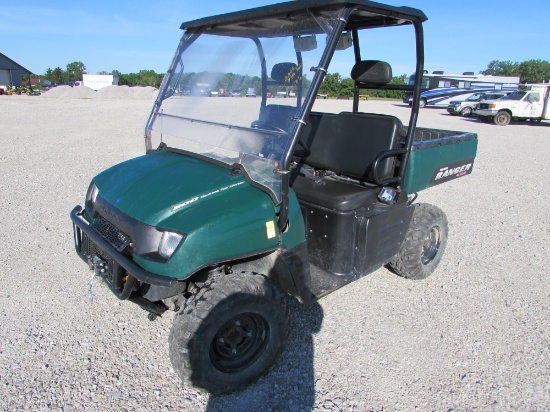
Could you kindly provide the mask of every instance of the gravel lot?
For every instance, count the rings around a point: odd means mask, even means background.
[[[445,109],[422,109],[419,126],[478,132],[479,150],[473,175],[420,193],[420,201],[434,203],[447,213],[451,233],[444,260],[431,279],[410,282],[382,269],[306,307],[292,303],[292,327],[287,348],[271,373],[243,392],[226,396],[212,396],[185,388],[172,370],[168,356],[168,337],[172,314],[149,323],[143,310],[128,302],[118,301],[107,288],[96,282],[94,303],[86,301],[87,266],[75,255],[69,213],[75,204],[82,204],[90,179],[101,170],[144,152],[143,128],[153,101],[147,100],[48,99],[24,96],[0,96],[0,175],[0,241],[0,410],[117,411],[261,411],[278,410],[437,411],[478,410],[539,411],[550,409],[549,220],[544,204],[549,204],[550,123],[517,123],[501,127],[447,115]],[[394,114],[406,121],[409,109],[397,102],[361,102],[365,111]],[[350,102],[321,100],[319,109],[348,110]]]

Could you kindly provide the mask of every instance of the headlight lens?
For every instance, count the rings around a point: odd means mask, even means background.
[[[95,183],[92,183],[92,186],[90,196],[92,204],[95,204],[99,190]]]
[[[96,186],[95,182],[92,181],[88,189],[88,191],[86,197],[86,202],[85,206],[86,210],[90,215],[94,213],[93,212],[94,207],[99,191],[98,187]]]
[[[169,259],[178,247],[184,237],[184,235],[177,233],[167,231],[163,233],[159,245],[158,249],[158,253],[165,259]]]

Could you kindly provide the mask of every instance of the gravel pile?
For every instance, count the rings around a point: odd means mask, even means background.
[[[61,86],[55,87],[44,93],[41,96],[45,98],[68,99],[91,99],[114,100],[154,100],[158,94],[158,89],[149,86],[139,87],[141,86],[130,87],[126,85],[119,86],[108,86],[96,91],[85,86],[74,87],[66,86]]]
[[[444,109],[428,108],[420,110],[419,126],[479,133],[479,149],[472,175],[420,192],[418,201],[432,203],[444,210],[449,220],[449,241],[443,260],[434,275],[423,281],[409,281],[382,269],[337,291],[306,307],[291,301],[291,329],[286,349],[270,373],[243,392],[225,396],[210,396],[184,386],[173,371],[168,356],[168,336],[173,316],[168,313],[151,323],[143,310],[129,302],[119,301],[101,282],[94,282],[94,302],[86,300],[87,265],[75,255],[70,211],[77,204],[82,204],[91,178],[107,167],[144,153],[143,126],[153,103],[145,100],[41,99],[29,95],[0,98],[3,146],[0,155],[0,302],[0,411],[320,411],[548,411],[550,403],[550,286],[548,280],[550,233],[550,219],[545,205],[550,202],[548,186],[550,122],[525,122],[499,127],[470,118],[450,117]],[[407,118],[409,108],[397,102],[368,101],[360,103],[360,110]],[[321,111],[350,111],[351,101],[324,100],[313,109]],[[249,99],[204,99],[204,105],[254,105]]]
[[[149,86],[141,87],[138,86],[134,87],[130,87],[126,85],[120,86],[108,86],[98,90],[97,92],[97,99],[105,99],[109,100],[113,99],[120,100],[125,100],[129,99],[138,100],[151,100],[155,98],[158,90],[154,88]]]

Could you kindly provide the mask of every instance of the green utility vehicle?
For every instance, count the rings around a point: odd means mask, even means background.
[[[369,107],[371,100],[358,102],[365,89],[409,91],[420,97],[420,85],[392,85],[392,67],[361,50],[361,43],[375,42],[391,28],[410,30],[416,57],[416,79],[423,77],[423,12],[412,8],[388,6],[365,0],[303,0],[272,5],[183,23],[184,33],[145,127],[146,155],[118,164],[92,178],[83,207],[77,205],[71,213],[77,253],[120,299],[132,301],[148,311],[150,320],[171,310],[175,315],[169,339],[170,357],[175,370],[183,380],[214,393],[237,391],[259,378],[273,364],[284,347],[289,327],[288,300],[290,295],[305,303],[317,299],[384,266],[405,278],[422,279],[433,273],[441,259],[447,240],[448,225],[444,213],[435,206],[415,203],[419,191],[471,173],[478,141],[476,134],[415,127],[420,103],[416,97],[410,108],[402,106],[408,125],[392,115],[358,110]],[[321,100],[319,105],[350,104],[348,110],[331,114],[313,106],[331,62],[349,70],[354,83],[354,101]],[[215,99],[176,91],[202,83],[230,90],[256,89],[256,99]],[[269,92],[293,90],[285,99],[267,99]]]

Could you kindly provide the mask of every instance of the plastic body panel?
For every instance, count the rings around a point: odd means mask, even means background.
[[[399,250],[410,223],[414,207],[404,202],[392,205],[375,204],[353,211],[335,211],[307,202],[301,202],[302,209],[306,222],[307,241],[310,260],[312,264],[327,272],[338,277],[356,279],[369,273],[389,261]],[[319,294],[317,290],[313,293]]]
[[[103,172],[94,179],[98,187],[101,198],[118,211],[146,225],[185,234],[186,238],[168,262],[156,262],[144,256],[134,255],[132,260],[147,271],[157,275],[183,279],[208,265],[276,250],[283,241],[286,247],[291,248],[303,242],[305,238],[303,219],[294,193],[290,193],[289,206],[290,223],[280,239],[277,228],[277,208],[268,194],[249,184],[242,174],[205,161],[170,152],[157,152],[124,162]],[[104,208],[95,212],[117,225],[116,214]],[[141,239],[131,239],[137,243]]]
[[[407,167],[404,188],[407,193],[414,193],[444,182],[469,174],[472,170],[477,151],[477,135],[473,133],[465,133],[418,128],[415,131],[415,139]]]

